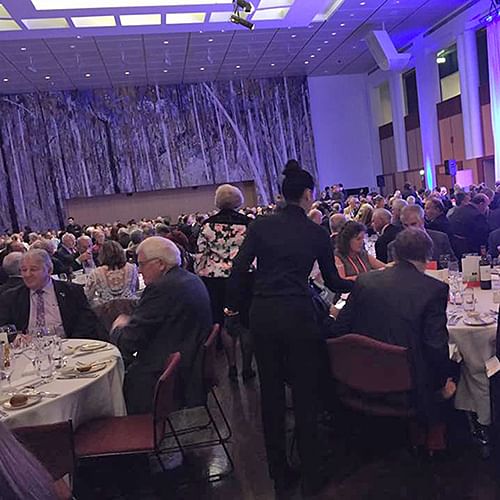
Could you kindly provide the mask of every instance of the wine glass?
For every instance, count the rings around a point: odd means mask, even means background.
[[[15,365],[16,364],[15,357],[11,355],[8,360],[4,360],[4,364],[0,371],[1,377],[3,379],[7,380],[8,386],[10,389],[11,385],[11,378],[14,371]]]

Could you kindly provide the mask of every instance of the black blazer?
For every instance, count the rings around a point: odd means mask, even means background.
[[[17,276],[15,277],[11,277],[9,276],[6,282],[0,286],[0,295],[13,288],[20,286],[24,284],[22,277]]]
[[[487,218],[472,204],[468,204],[456,208],[450,217],[451,230],[453,234],[465,239],[464,253],[479,253],[481,245],[487,245],[488,241],[489,229]]]
[[[398,233],[402,231],[402,227],[389,224],[377,240],[375,244],[376,258],[382,262],[388,263],[388,246],[396,237]]]
[[[182,355],[179,376],[181,394],[187,406],[196,406],[203,403],[206,396],[203,385],[202,368],[202,346],[208,336],[212,323],[212,316],[209,296],[205,286],[199,277],[181,268],[173,268],[162,277],[146,287],[127,327],[115,329],[111,334],[111,339],[120,349],[128,366],[125,378],[124,390],[129,413],[146,413],[151,411],[154,387],[165,366],[165,362],[170,354],[179,351]]]
[[[421,415],[427,418],[435,417],[434,393],[445,385],[446,379],[451,376],[451,367],[449,356],[446,309],[448,300],[448,285],[426,275],[407,262],[401,262],[382,271],[367,273],[359,276],[345,306],[340,313],[337,321],[331,324],[333,336],[339,336],[351,333],[365,335],[383,342],[408,348],[415,387],[415,402]]]
[[[60,245],[54,257],[56,257],[60,264],[59,268],[61,273],[69,273],[83,268],[81,264],[75,260],[79,257],[78,252],[71,254],[64,246]]]
[[[452,260],[456,258],[449,239],[446,234],[438,231],[426,230],[433,243],[432,260],[438,262],[441,255],[450,255]],[[388,255],[389,261],[394,261],[395,259],[394,242],[391,242],[388,246]]]
[[[432,221],[427,221],[425,224],[426,229],[441,232],[447,234],[451,238],[451,232],[449,219],[443,214],[442,214]]]
[[[97,318],[91,309],[84,293],[82,286],[70,284],[65,282],[53,280],[53,282],[62,321],[66,337],[71,338],[96,338],[96,332]],[[18,331],[24,331],[28,329],[30,310],[30,291],[23,283],[22,285],[7,291],[2,296],[0,302],[0,325],[14,324]]]

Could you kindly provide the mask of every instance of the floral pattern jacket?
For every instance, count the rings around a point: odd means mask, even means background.
[[[199,233],[197,242],[198,250],[195,261],[195,271],[200,277],[217,278],[229,278],[232,268],[232,264],[246,235],[248,225],[251,221],[248,217],[233,210],[222,210],[204,222]]]

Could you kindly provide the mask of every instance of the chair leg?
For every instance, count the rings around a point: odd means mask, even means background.
[[[234,471],[234,464],[231,456],[224,440],[216,423],[210,410],[207,405],[206,407],[207,413],[216,433],[218,437],[218,442],[222,447],[228,460],[230,466],[228,470],[222,473],[211,476],[209,474],[208,479],[214,481],[219,480],[226,476],[230,474]]]
[[[166,421],[167,421],[170,428],[172,432],[172,436],[173,436],[177,446],[177,449],[180,451],[184,462],[185,457],[185,453],[184,448],[181,443],[177,433],[169,417],[167,417]]]
[[[232,435],[232,430],[228,420],[225,414],[218,398],[216,394],[215,388],[211,388],[210,393],[212,394],[213,398],[215,401],[221,415],[223,419],[225,426],[227,430],[227,435],[223,437],[223,441],[228,441],[231,439]],[[207,410],[208,408],[208,402],[207,404]]]

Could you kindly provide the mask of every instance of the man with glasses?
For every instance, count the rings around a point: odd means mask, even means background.
[[[110,336],[122,353],[127,366],[124,384],[124,390],[128,413],[146,413],[152,411],[152,400],[156,383],[164,369],[166,360],[171,353],[179,351],[182,355],[179,375],[181,396],[187,406],[196,406],[202,403],[205,396],[203,387],[202,370],[202,345],[208,335],[212,322],[210,302],[207,290],[200,278],[180,267],[181,260],[180,251],[172,241],[156,236],[145,239],[137,248],[137,257],[139,269],[143,276],[146,287],[132,316],[120,315],[114,322]]]

